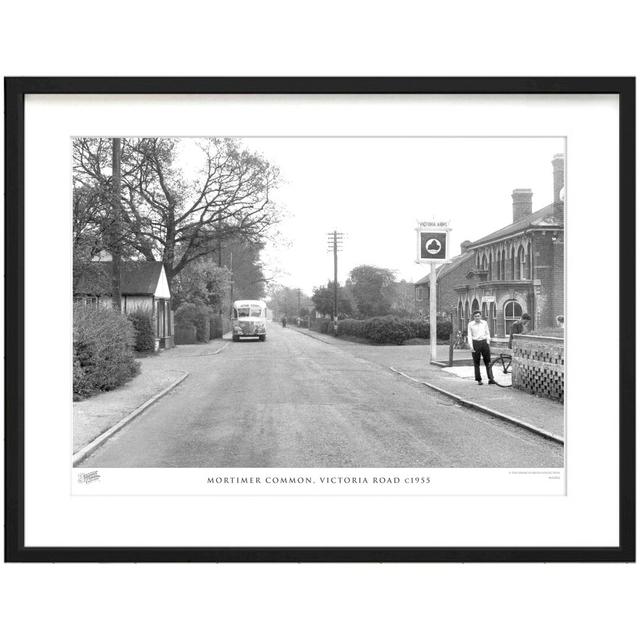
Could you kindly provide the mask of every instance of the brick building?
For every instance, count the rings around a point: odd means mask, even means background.
[[[506,337],[513,322],[527,312],[533,318],[529,328],[538,333],[549,327],[554,327],[556,315],[564,315],[564,155],[558,154],[552,158],[553,171],[554,201],[536,212],[532,212],[532,193],[530,189],[517,189],[512,192],[513,220],[511,224],[487,235],[472,243],[463,243],[460,255],[438,269],[437,279],[438,313],[446,316],[452,309],[456,310],[456,328],[465,328],[475,310],[479,310],[489,323],[491,336]],[[415,283],[417,303],[424,313],[428,313],[428,276]]]
[[[449,317],[457,312],[458,296],[455,289],[467,283],[467,274],[475,267],[475,254],[473,250],[469,250],[470,241],[466,241],[461,244],[460,253],[449,262],[438,267],[436,273],[436,296],[438,316]],[[429,310],[430,274],[415,282],[416,307],[418,314],[428,316]]]

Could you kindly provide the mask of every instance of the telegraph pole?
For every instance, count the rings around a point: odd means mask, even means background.
[[[334,231],[328,234],[328,250],[333,251],[334,263],[334,311],[333,315],[334,333],[337,333],[338,307],[338,282],[337,269],[338,262],[337,255],[338,251],[342,249],[342,243],[344,235],[345,234]]]
[[[111,233],[112,277],[112,306],[116,311],[121,312],[121,279],[122,241],[122,227],[121,204],[120,200],[121,194],[121,138],[112,138],[112,210]]]

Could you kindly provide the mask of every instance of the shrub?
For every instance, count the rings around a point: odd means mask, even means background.
[[[333,323],[332,319],[328,318],[320,318],[311,321],[311,329],[319,332],[325,334],[333,334]]]
[[[212,309],[203,303],[198,302],[196,303],[183,303],[176,309],[174,319],[175,319],[176,333],[180,333],[189,334],[195,328],[197,341],[202,342],[208,342],[210,338],[210,320],[213,315]]]
[[[404,322],[394,317],[382,317],[380,318],[375,318],[365,321],[365,328],[364,326],[365,337],[373,342],[380,344],[401,344],[410,337],[410,331]]]
[[[436,329],[437,339],[448,340],[452,331],[452,324],[450,320],[438,320]]]
[[[197,314],[195,303],[182,303],[176,310],[174,316],[175,326],[187,326],[189,325],[195,327],[195,323]]]
[[[196,335],[196,330],[195,326],[191,325],[176,325],[174,335],[175,345],[195,344],[197,342]]]
[[[408,329],[410,334],[410,338],[416,338],[429,339],[429,324],[427,321],[418,319],[405,319],[404,322]]]
[[[207,307],[205,307],[206,311],[200,310],[199,308],[196,318],[196,337],[198,342],[208,342],[210,338],[210,324],[209,311]]]
[[[81,303],[74,305],[73,326],[73,392],[74,400],[85,398],[100,392],[115,389],[134,377],[139,372],[139,365],[134,358],[135,330],[128,318],[108,307],[88,307]]]
[[[213,308],[203,303],[196,303],[197,314],[196,325],[198,342],[209,342],[210,338],[210,326],[214,316]]]
[[[430,326],[428,321],[419,319],[400,319],[394,316],[385,316],[363,320],[349,319],[341,320],[338,325],[338,336],[351,336],[368,339],[379,344],[399,344],[408,339],[417,338],[430,339]],[[437,338],[443,340],[448,339],[451,329],[451,322],[444,320],[437,323]]]
[[[129,318],[133,325],[135,332],[135,345],[134,347],[137,352],[146,352],[155,350],[155,335],[153,319],[151,314],[142,310],[137,310],[129,314]]]
[[[364,337],[364,327],[365,321],[352,319],[346,319],[339,321],[337,336],[343,336]]]
[[[224,326],[223,319],[221,315],[212,315],[210,319],[210,332],[209,336],[211,340],[212,339],[222,338],[224,331]]]

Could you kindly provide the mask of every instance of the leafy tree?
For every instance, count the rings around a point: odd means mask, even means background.
[[[266,295],[266,280],[263,270],[260,253],[264,246],[263,242],[252,242],[244,238],[231,238],[221,244],[219,262],[232,272],[233,282],[233,299],[263,299]]]
[[[311,298],[298,289],[275,284],[270,286],[269,291],[270,302],[269,306],[273,309],[275,318],[278,318],[283,315],[290,317],[298,315],[298,307],[300,310],[300,316],[303,317],[309,314],[308,308],[311,306]]]
[[[395,282],[391,288],[392,296],[391,312],[396,315],[403,317],[414,316],[416,312],[415,295],[415,286],[412,282],[408,282],[404,279],[399,282]]]
[[[395,278],[392,270],[368,265],[360,265],[351,271],[349,277],[350,287],[357,305],[358,312],[361,317],[370,317],[386,315],[391,311],[393,300]]]
[[[219,267],[209,260],[202,260],[189,263],[180,273],[175,276],[172,294],[172,304],[175,309],[184,303],[202,303],[214,309],[221,309],[222,305],[230,290],[231,274],[225,267]]]
[[[311,298],[315,308],[320,314],[333,316],[334,310],[334,285],[333,281],[329,281],[327,286],[314,288],[314,292]],[[349,294],[344,287],[338,286],[338,316],[344,317],[353,314],[353,309]]]

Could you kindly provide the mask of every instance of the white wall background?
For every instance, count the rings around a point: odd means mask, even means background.
[[[69,2],[43,3],[25,0],[4,6],[0,55],[4,75],[636,75],[640,66],[633,3],[623,1],[570,3],[545,0],[520,6],[510,2],[478,2],[463,0],[455,3],[327,1],[322,3],[278,2],[134,2],[117,0],[106,3]],[[45,566],[0,566],[0,601],[3,605],[2,625],[10,638],[260,638],[518,638],[523,639],[628,637],[638,625],[636,609],[640,587],[638,566],[578,565],[406,565],[262,566],[170,565],[57,565]]]

